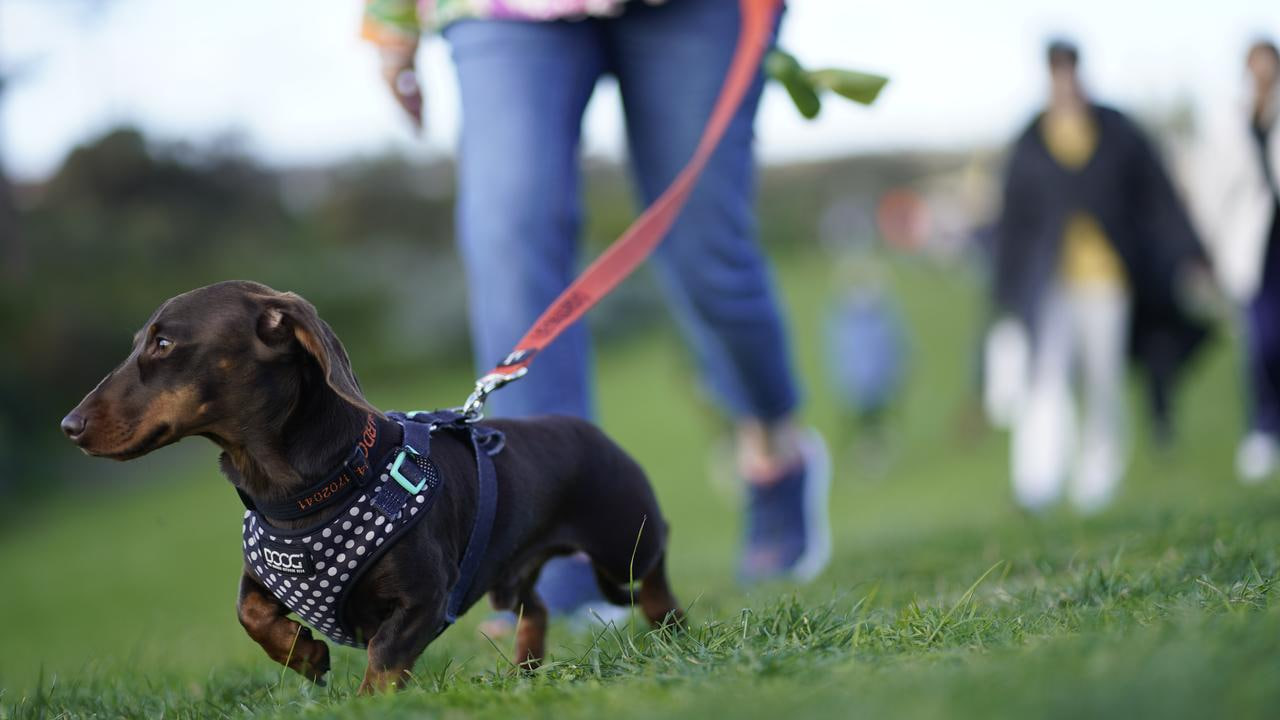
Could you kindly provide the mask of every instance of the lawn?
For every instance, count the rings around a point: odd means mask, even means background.
[[[810,586],[737,587],[733,578],[739,500],[718,469],[725,428],[703,401],[678,340],[662,329],[603,348],[598,371],[602,425],[647,467],[674,531],[670,566],[676,591],[691,608],[692,627],[684,634],[649,633],[637,623],[595,631],[552,626],[551,662],[533,676],[512,671],[506,640],[492,644],[475,630],[485,608],[477,608],[429,648],[417,667],[417,685],[391,697],[353,698],[365,661],[359,652],[339,650],[328,687],[312,687],[267,660],[234,620],[240,510],[235,495],[216,472],[213,449],[193,440],[128,466],[76,459],[67,470],[96,478],[44,499],[0,531],[0,717],[557,717],[987,717],[1274,716],[1280,704],[1280,604],[1271,602],[1280,567],[1280,489],[1240,487],[1231,477],[1231,454],[1240,429],[1236,355],[1224,341],[1201,359],[1182,398],[1179,444],[1160,453],[1148,446],[1142,414],[1134,412],[1134,463],[1118,504],[1100,516],[1083,520],[1064,510],[1028,518],[1008,500],[1004,436],[980,428],[969,411],[973,340],[982,306],[969,273],[920,263],[898,263],[894,280],[911,325],[911,385],[891,422],[888,443],[873,455],[857,443],[822,387],[821,311],[831,289],[825,260],[789,256],[780,274],[808,392],[807,419],[826,433],[837,459],[832,507],[836,554],[829,570]],[[370,397],[382,407],[449,406],[466,394],[469,373],[457,368],[374,385]]]

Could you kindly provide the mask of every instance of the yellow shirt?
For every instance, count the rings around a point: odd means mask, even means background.
[[[1127,284],[1123,265],[1110,244],[1101,225],[1092,214],[1078,210],[1068,217],[1064,230],[1060,274],[1067,284],[1076,286],[1094,284],[1112,286],[1123,286]],[[1086,165],[1096,151],[1097,141],[1097,130],[1089,115],[1082,113],[1076,114],[1046,113],[1042,123],[1043,139],[1053,159],[1068,170],[1078,171]]]

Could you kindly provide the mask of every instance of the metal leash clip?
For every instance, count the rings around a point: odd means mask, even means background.
[[[459,410],[467,423],[476,423],[484,417],[483,411],[485,402],[490,394],[496,390],[524,376],[528,371],[527,365],[510,373],[492,372],[487,374],[477,380],[473,391]]]

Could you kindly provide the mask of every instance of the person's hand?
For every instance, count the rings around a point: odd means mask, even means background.
[[[407,47],[384,47],[381,52],[383,78],[397,102],[408,116],[415,129],[420,132],[423,126],[423,97],[415,65],[416,48]]]

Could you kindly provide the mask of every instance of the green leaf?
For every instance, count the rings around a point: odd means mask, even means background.
[[[774,48],[766,57],[764,65],[765,72],[774,79],[784,83],[803,74],[803,69],[794,56],[779,48]]]
[[[821,109],[821,102],[808,74],[793,56],[779,49],[773,49],[766,58],[765,71],[769,76],[782,83],[799,111],[806,119],[812,119],[818,115]]]
[[[798,110],[806,119],[813,119],[818,115],[821,109],[821,101],[812,84],[802,77],[790,82],[783,82],[785,87]]]
[[[767,75],[783,84],[800,113],[807,119],[812,119],[818,115],[821,109],[820,93],[830,91],[861,104],[871,105],[889,80],[884,76],[850,70],[831,68],[807,72],[793,55],[779,48],[775,48],[765,57],[764,68]]]
[[[888,77],[849,70],[830,68],[807,73],[808,81],[815,87],[822,90],[830,90],[846,98],[865,105],[873,103],[888,82]]]

